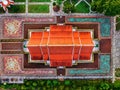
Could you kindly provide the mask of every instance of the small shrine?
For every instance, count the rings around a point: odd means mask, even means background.
[[[3,7],[4,10],[7,11],[7,7],[11,7],[9,6],[14,4],[14,1],[10,0],[0,0],[0,6]]]

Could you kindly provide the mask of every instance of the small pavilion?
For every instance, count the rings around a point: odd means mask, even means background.
[[[0,6],[3,7],[4,10],[7,11],[7,7],[11,7],[9,6],[14,4],[14,1],[10,0],[0,0]]]

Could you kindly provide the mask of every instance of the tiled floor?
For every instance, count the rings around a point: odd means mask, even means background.
[[[100,49],[101,53],[111,53],[111,39],[101,39],[100,42]]]
[[[5,50],[10,51],[8,50],[13,50],[17,51],[15,50],[22,51],[23,47],[23,43],[21,42],[22,43],[18,42],[12,42],[6,43],[8,42],[4,43],[6,42],[2,43],[2,50],[4,51]]]

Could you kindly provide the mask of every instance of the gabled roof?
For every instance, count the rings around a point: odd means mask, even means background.
[[[50,60],[50,66],[54,67],[59,66],[72,66],[72,61],[73,59],[80,60],[90,60],[91,55],[92,51],[92,50],[94,46],[91,34],[91,32],[84,32],[72,31],[72,26],[70,25],[59,25],[61,26],[55,25],[51,25],[50,27],[50,31],[38,32],[31,32],[31,37],[30,37],[28,45],[27,44],[32,59],[37,60],[39,59]]]

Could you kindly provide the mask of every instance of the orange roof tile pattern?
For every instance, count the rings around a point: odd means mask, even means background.
[[[27,46],[29,50],[30,54],[32,60],[48,60],[50,61],[50,65],[51,67],[64,66],[72,66],[72,60],[90,60],[92,52],[94,45],[91,34],[91,32],[84,32],[72,31],[72,26],[70,25],[51,25],[50,27],[50,31],[38,32],[31,32],[30,38]]]

